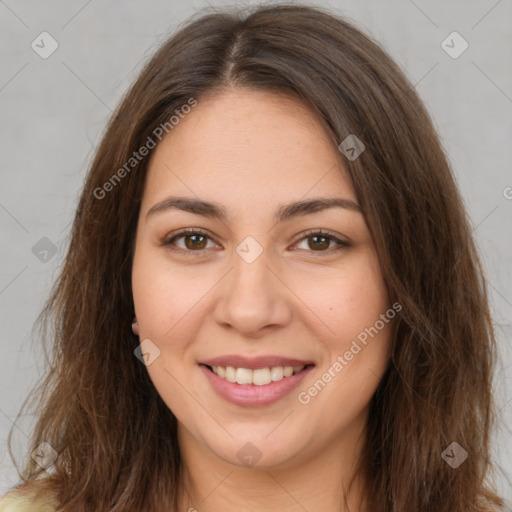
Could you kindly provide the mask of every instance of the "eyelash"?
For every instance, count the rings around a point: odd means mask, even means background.
[[[191,250],[173,246],[174,243],[177,239],[182,238],[187,235],[201,235],[210,239],[213,240],[206,231],[196,228],[186,228],[174,234],[169,238],[164,239],[161,244],[163,246],[170,250],[188,253],[197,253],[197,255],[201,255],[207,249]],[[351,244],[342,240],[330,233],[322,230],[309,230],[303,234],[303,235],[294,245],[306,239],[311,238],[314,236],[320,236],[338,244],[338,246],[330,249],[316,251],[310,250],[307,252],[318,253],[328,253],[345,249],[351,247]]]

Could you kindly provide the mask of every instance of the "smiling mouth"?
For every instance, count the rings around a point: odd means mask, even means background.
[[[224,366],[215,366],[205,365],[210,371],[228,382],[241,385],[264,386],[272,383],[281,381],[298,374],[314,366],[313,363],[299,366],[277,366],[252,369],[240,367]]]

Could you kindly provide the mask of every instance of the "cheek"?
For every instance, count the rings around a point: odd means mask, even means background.
[[[326,274],[313,276],[302,289],[301,296],[305,305],[315,313],[316,322],[318,326],[316,330],[326,344],[333,350],[345,352],[353,339],[366,328],[371,327],[389,307],[389,300],[386,287],[376,257],[369,251],[368,254],[357,254],[344,266]]]
[[[314,407],[321,407],[324,414],[329,414],[325,410],[328,403],[333,415],[332,421],[340,421],[339,411],[343,411],[343,418],[353,417],[368,403],[385,371],[389,358],[393,320],[396,315],[395,310],[391,311],[386,287],[376,257],[370,253],[367,257],[354,259],[347,267],[332,274],[329,279],[317,280],[315,285],[308,288],[310,292],[304,300],[318,316],[314,330],[325,349],[321,371],[318,375],[319,379],[308,389],[302,389],[306,394],[302,402],[315,401]]]
[[[148,251],[141,250],[135,254],[132,276],[132,287],[134,304],[142,335],[163,344],[172,338],[174,342],[179,342],[181,331],[193,329],[197,315],[197,304],[205,296],[215,283],[215,278],[211,274],[199,278],[197,271],[190,267],[171,265],[162,258],[156,257]]]
[[[185,367],[188,347],[201,323],[197,317],[197,310],[194,306],[205,292],[205,286],[191,276],[188,269],[173,268],[149,251],[141,248],[135,252],[132,274],[132,289],[135,308],[140,328],[140,341],[150,339],[161,352],[146,369],[152,382],[162,399],[171,410],[180,417],[188,414],[191,405],[188,393],[192,393],[191,385],[187,381]],[[184,388],[189,392],[184,393]]]

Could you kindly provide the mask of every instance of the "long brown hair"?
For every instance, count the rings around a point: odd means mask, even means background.
[[[131,285],[131,269],[136,227],[149,157],[125,166],[134,153],[192,97],[199,103],[206,93],[240,87],[287,94],[305,103],[317,115],[337,146],[351,134],[364,142],[365,150],[358,159],[345,161],[377,251],[391,302],[402,304],[389,366],[371,402],[367,440],[359,466],[367,481],[368,509],[385,512],[463,512],[494,510],[503,503],[486,482],[491,468],[489,444],[494,412],[491,391],[495,341],[483,273],[463,204],[433,124],[412,85],[381,47],[343,19],[317,7],[281,5],[255,8],[250,12],[230,11],[207,13],[188,21],[148,62],[112,117],[88,173],[74,218],[67,257],[47,303],[39,318],[42,339],[50,338],[52,346],[47,372],[37,389],[38,419],[31,440],[30,452],[46,441],[60,454],[47,473],[28,455],[21,476],[28,488],[39,477],[41,487],[52,493],[63,512],[92,510],[117,512],[129,510],[161,511],[176,503],[181,480],[176,418],[159,396],[145,368],[133,354],[140,340],[130,331],[134,312]],[[454,470],[441,455],[453,441],[470,456]]]

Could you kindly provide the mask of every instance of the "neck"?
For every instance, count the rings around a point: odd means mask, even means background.
[[[356,465],[364,437],[361,429],[355,429],[332,441],[324,451],[272,467],[242,467],[225,462],[199,443],[181,426],[180,442],[183,463],[182,470],[182,488],[180,492],[179,510],[190,512],[212,512],[217,510],[244,512],[256,512],[321,510],[325,512],[364,512],[364,482],[362,478],[355,475]]]

